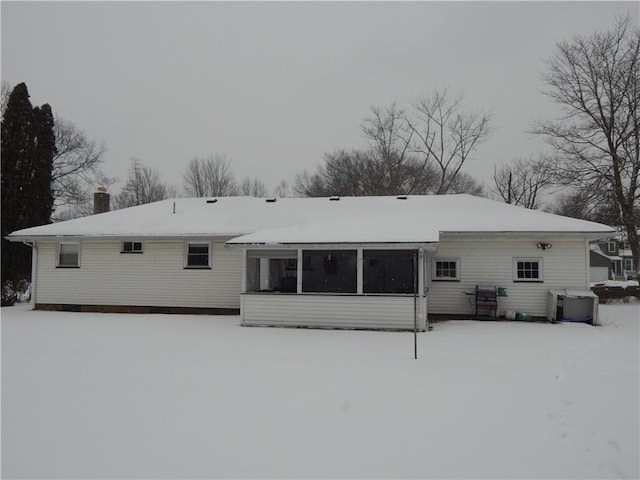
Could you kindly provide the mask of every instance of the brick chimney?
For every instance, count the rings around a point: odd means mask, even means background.
[[[110,194],[108,194],[105,187],[100,186],[94,194],[94,214],[104,213],[110,211]]]

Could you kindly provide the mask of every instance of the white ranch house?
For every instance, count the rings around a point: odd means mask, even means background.
[[[296,198],[266,199],[243,197],[173,199],[14,232],[7,238],[33,246],[33,301],[36,309],[157,312],[239,313],[243,325],[305,326],[358,328],[413,329],[415,315],[420,330],[427,329],[429,319],[445,315],[466,318],[476,314],[475,293],[476,285],[500,287],[506,295],[498,299],[497,316],[516,311],[547,318],[549,290],[589,290],[589,242],[612,235],[612,230],[604,225],[526,209],[467,195],[437,196]]]

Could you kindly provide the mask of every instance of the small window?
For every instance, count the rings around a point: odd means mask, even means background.
[[[617,251],[617,243],[614,241],[609,241],[608,244],[608,253],[616,253]]]
[[[625,241],[623,245],[623,249],[628,250],[632,249],[631,248],[630,242],[626,241]]]
[[[533,258],[534,259],[514,259],[514,281],[533,282],[543,282],[542,267],[542,260]]]
[[[57,266],[63,268],[78,268],[80,265],[80,243],[60,243],[58,253],[58,262]]]
[[[633,259],[631,258],[625,258],[624,261],[624,270],[628,272],[633,271]]]
[[[126,242],[122,242],[121,251],[121,253],[143,253],[143,244],[142,242],[138,242],[124,241]]]
[[[211,268],[210,259],[210,244],[207,242],[187,242],[186,261],[186,268]]]
[[[446,258],[441,259],[433,259],[432,266],[432,280],[443,280],[454,281],[459,280],[459,259],[455,258]]]

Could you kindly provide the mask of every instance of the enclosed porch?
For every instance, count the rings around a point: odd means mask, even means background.
[[[246,326],[273,326],[407,330],[416,329],[422,331],[427,329],[427,301],[425,289],[425,247],[412,245],[392,246],[371,245],[367,246],[330,246],[321,245],[314,247],[279,249],[245,249],[244,280],[241,307],[242,324]]]

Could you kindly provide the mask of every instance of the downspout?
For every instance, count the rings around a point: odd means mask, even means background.
[[[31,300],[33,304],[33,309],[36,310],[36,295],[37,273],[37,247],[36,242],[31,242],[23,241],[22,244],[29,246],[32,250],[32,260],[31,283]]]

